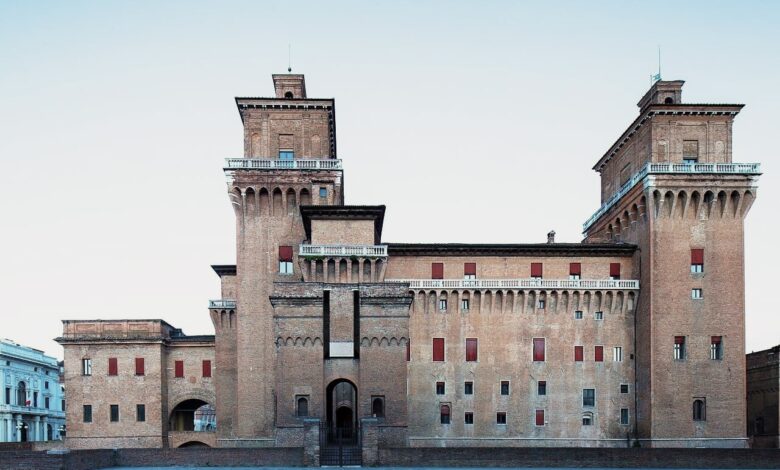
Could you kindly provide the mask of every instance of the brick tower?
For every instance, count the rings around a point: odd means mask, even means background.
[[[210,311],[216,334],[216,359],[219,376],[215,386],[218,399],[219,446],[257,446],[274,445],[274,380],[275,358],[273,311],[269,298],[275,281],[302,281],[295,249],[305,238],[299,206],[343,204],[341,161],[336,158],[335,106],[334,99],[312,99],[307,97],[304,76],[295,74],[272,75],[276,96],[272,98],[235,98],[244,128],[244,158],[228,159],[225,166],[228,194],[236,216],[236,267],[214,267],[222,278],[223,298],[236,300],[235,305],[212,305]],[[234,307],[230,311],[220,307]]]
[[[642,289],[636,312],[636,359],[637,435],[644,445],[746,447],[745,429],[744,280],[744,219],[755,198],[760,165],[732,163],[732,122],[744,105],[730,104],[692,104],[682,102],[683,81],[657,81],[638,103],[640,114],[593,168],[601,174],[602,206],[583,226],[587,242],[611,241],[637,244]]]

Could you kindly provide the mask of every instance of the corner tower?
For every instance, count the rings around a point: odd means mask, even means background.
[[[273,311],[269,298],[274,282],[293,282],[303,280],[294,248],[306,238],[299,209],[301,205],[343,205],[342,167],[336,153],[335,104],[334,99],[316,99],[307,97],[304,76],[295,74],[273,75],[275,98],[235,98],[244,129],[244,157],[228,158],[224,166],[228,193],[236,218],[236,272],[221,274],[224,292],[234,295],[234,303],[221,303],[218,307],[235,307],[223,316],[224,309],[211,305],[211,316],[216,332],[216,360],[221,376],[217,384],[219,435],[220,446],[274,446],[274,366],[276,361],[272,317]]]
[[[747,447],[745,432],[744,220],[756,196],[759,164],[732,163],[732,125],[743,104],[695,104],[682,102],[683,81],[657,81],[639,102],[639,115],[593,168],[601,174],[602,206],[584,225],[585,242],[637,243],[642,289],[636,311],[636,384],[637,412],[635,432],[643,445],[686,447]]]

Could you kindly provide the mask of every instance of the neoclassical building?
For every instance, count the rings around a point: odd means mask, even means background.
[[[682,98],[683,81],[657,81],[639,102],[639,114],[592,168],[601,175],[601,206],[584,222],[582,243],[556,243],[553,233],[541,244],[444,244],[386,243],[382,238],[385,206],[345,205],[343,168],[337,152],[335,100],[308,98],[303,75],[273,75],[275,97],[235,99],[244,130],[244,157],[226,159],[227,194],[236,219],[236,264],[212,266],[221,281],[221,297],[208,303],[215,336],[188,336],[161,320],[66,321],[60,342],[65,348],[68,442],[74,447],[214,445],[218,446],[301,446],[306,424],[318,418],[325,448],[334,436],[351,439],[365,421],[373,423],[380,446],[561,446],[746,447],[743,221],[756,195],[759,164],[732,162],[732,124],[742,104],[685,103]]]
[[[0,339],[0,388],[3,394],[0,400],[0,442],[23,442],[60,440],[65,434],[65,404],[62,384],[60,382],[60,367],[56,358],[45,355],[42,351],[28,347],[7,339]]]

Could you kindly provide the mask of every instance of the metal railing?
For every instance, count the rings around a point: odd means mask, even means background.
[[[304,245],[299,246],[299,256],[308,257],[315,257],[336,256],[347,257],[351,256],[366,257],[387,257],[387,245]]]
[[[236,301],[227,299],[218,299],[216,300],[209,300],[209,309],[236,309]]]
[[[619,290],[634,290],[639,289],[639,280],[611,280],[607,279],[593,280],[566,280],[544,279],[526,278],[524,279],[396,279],[386,279],[385,282],[400,283],[408,283],[411,289],[424,288],[470,289],[574,289]]]
[[[760,163],[754,163],[647,163],[612,195],[583,225],[583,231],[587,231],[590,226],[603,215],[619,200],[640,181],[650,174],[729,174],[760,175]]]
[[[271,159],[230,158],[226,158],[224,170],[233,169],[281,169],[304,170],[342,170],[342,163],[340,159],[331,159],[327,158],[321,159],[295,159],[291,160]]]

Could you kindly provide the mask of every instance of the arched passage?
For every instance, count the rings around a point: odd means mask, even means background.
[[[171,412],[169,423],[169,429],[172,431],[193,431],[197,432],[212,431],[216,431],[216,417],[215,408],[211,404],[199,399],[189,399],[179,403]]]
[[[357,388],[352,382],[346,379],[337,379],[329,384],[326,391],[327,397],[327,416],[328,426],[333,432],[330,434],[334,436],[339,435],[348,438],[353,436],[357,427]]]
[[[184,448],[195,447],[206,448],[211,447],[207,444],[199,441],[188,441],[178,446],[178,448]]]

